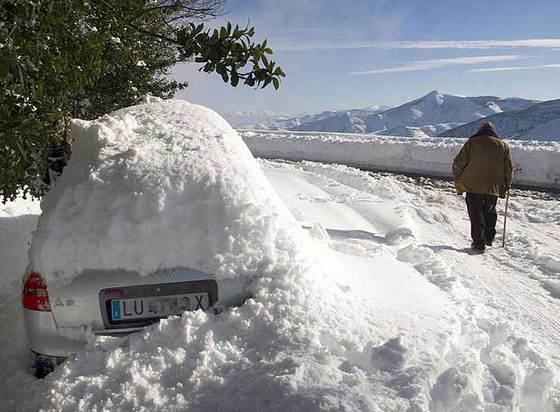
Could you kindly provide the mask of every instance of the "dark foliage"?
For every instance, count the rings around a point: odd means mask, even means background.
[[[255,31],[253,27],[234,27],[230,24],[217,29],[206,29],[203,21],[220,14],[223,0],[98,0],[87,2],[75,0],[3,0],[0,4],[0,196],[4,200],[14,199],[20,193],[40,198],[48,188],[45,178],[49,153],[55,147],[66,147],[69,143],[69,123],[71,118],[93,119],[119,108],[135,104],[146,94],[167,98],[188,85],[168,79],[168,70],[177,63],[194,61],[202,64],[201,70],[218,73],[224,81],[236,87],[240,82],[248,86],[265,87],[271,83],[277,89],[284,72],[266,56],[273,54],[266,41],[259,43],[252,41]]]

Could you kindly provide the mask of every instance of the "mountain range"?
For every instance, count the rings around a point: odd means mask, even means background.
[[[286,115],[264,110],[259,110],[247,111],[243,110],[239,111],[230,111],[222,112],[223,117],[233,126],[237,128],[265,129],[276,130],[294,130],[303,125],[311,124],[325,120],[327,124],[337,118],[342,118],[346,117],[354,119],[380,112],[389,108],[389,106],[372,106],[367,108],[360,109],[338,110],[330,110],[317,113],[306,113],[301,115],[295,116]],[[359,128],[353,132],[360,132]],[[316,130],[319,131],[332,131],[330,130]],[[344,123],[343,119],[340,123]]]
[[[507,111],[489,116],[484,119],[491,122],[495,125],[499,135],[506,138],[525,140],[560,140],[560,99],[542,102],[532,105],[524,109]],[[464,137],[468,137],[475,133],[478,127],[479,121],[471,122],[441,133],[440,136]]]
[[[516,109],[524,109],[537,102],[534,101],[516,98],[508,98],[504,99],[492,96],[466,97],[443,94],[437,91],[433,91],[424,96],[402,105],[373,113],[355,114],[350,112],[338,113],[333,116],[310,122],[303,123],[289,129],[300,131],[318,131],[368,133],[387,135],[395,135],[419,137],[434,136],[460,125],[498,113]]]
[[[235,127],[259,129],[306,131],[349,133],[368,133],[384,135],[417,137],[442,136],[465,137],[472,135],[482,119],[491,121],[495,123],[501,136],[508,138],[546,140],[560,140],[560,100],[542,101],[514,97],[504,98],[493,96],[482,96],[470,97],[445,94],[435,90],[417,99],[395,107],[374,106],[362,109],[336,110],[298,116],[275,116],[271,113],[259,117],[237,114],[237,118],[232,122],[232,116],[224,115]]]

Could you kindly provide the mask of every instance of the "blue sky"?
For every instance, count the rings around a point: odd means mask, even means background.
[[[243,25],[250,21],[257,29],[256,39],[267,38],[274,51],[274,58],[283,68],[287,75],[279,91],[232,87],[224,84],[219,76],[200,73],[195,63],[175,68],[173,76],[190,82],[190,87],[178,96],[222,111],[241,109],[264,109],[287,113],[312,112],[326,109],[357,108],[380,104],[395,105],[418,97],[434,89],[450,94],[514,96],[545,100],[560,98],[560,0],[536,0],[531,2],[518,0],[369,0],[230,0],[226,5],[226,14],[208,25],[220,24],[226,20]]]

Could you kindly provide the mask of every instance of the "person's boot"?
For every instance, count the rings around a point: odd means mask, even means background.
[[[485,249],[485,245],[483,243],[482,245],[476,244],[474,242],[472,243],[471,244],[471,249],[476,252],[480,253],[484,253]]]
[[[485,244],[486,244],[487,247],[492,247],[493,243],[493,240],[487,240]]]

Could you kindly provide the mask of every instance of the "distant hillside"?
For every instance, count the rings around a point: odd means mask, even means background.
[[[266,110],[249,110],[225,111],[220,114],[235,128],[274,130],[285,130],[294,129],[305,124],[314,124],[325,119],[329,127],[345,129],[345,124],[350,122],[344,118],[351,118],[350,123],[356,122],[359,124],[358,117],[363,117],[380,112],[389,108],[388,106],[371,106],[371,107],[360,109],[336,110],[330,110],[317,113],[311,113],[294,116]],[[342,126],[337,126],[337,122],[341,122]],[[317,125],[318,128],[327,126]],[[349,132],[352,130],[343,130]]]
[[[419,137],[428,136],[435,136],[447,130],[468,122],[506,111],[527,108],[537,101],[518,98],[501,98],[493,96],[466,97],[443,94],[437,91],[432,91],[423,97],[396,107],[381,111],[366,113],[356,111],[334,112],[329,116],[323,116],[308,120],[304,118],[300,119],[300,124],[292,126],[286,125],[286,129],[297,131],[372,133],[386,135],[395,135]]]
[[[277,130],[295,130],[330,131],[335,128],[337,132],[360,132],[362,129],[362,123],[359,119],[388,109],[388,106],[372,106],[367,108],[329,111],[325,111],[315,114],[308,114],[296,117],[272,119],[268,121],[259,123],[255,128]]]
[[[290,116],[286,116],[282,113],[272,111],[264,110],[237,110],[233,111],[222,111],[220,114],[234,127],[240,127],[251,126],[268,121],[274,119],[287,118]]]
[[[355,133],[366,133],[366,125],[361,117],[352,115],[348,112],[342,112],[326,118],[309,121],[299,125],[289,128],[289,130],[302,131],[338,132]]]
[[[534,104],[527,108],[520,110],[514,110],[507,112],[496,114],[484,118],[485,121],[490,121],[494,123],[500,136],[507,138],[526,140],[560,140],[560,99]],[[459,137],[468,137],[475,133],[480,123],[480,119],[446,131],[439,134],[440,136]]]

